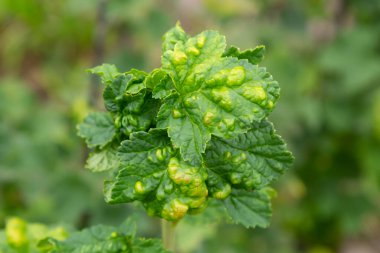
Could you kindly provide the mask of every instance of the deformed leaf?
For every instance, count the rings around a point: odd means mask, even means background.
[[[257,46],[253,49],[249,49],[242,51],[241,52],[239,48],[232,46],[227,50],[224,52],[223,56],[226,57],[235,57],[239,59],[247,59],[250,63],[255,65],[260,63],[264,58],[265,50],[265,46],[261,45]]]
[[[103,112],[92,112],[86,117],[82,123],[78,125],[78,135],[83,138],[84,138],[89,148],[90,147],[99,147],[101,148],[111,142],[115,134],[115,130],[114,123],[112,117],[109,113]]]
[[[233,222],[240,224],[246,227],[246,228],[258,226],[264,228],[269,226],[272,213],[271,208],[271,196],[270,192],[272,189],[263,188],[263,189],[253,191],[239,190],[233,190],[231,194],[228,198],[224,200],[224,205]]]
[[[272,76],[263,69],[244,60],[240,60],[234,57],[222,57],[226,45],[224,37],[214,31],[206,31],[185,41],[178,41],[172,50],[165,51],[162,58],[162,67],[171,77],[176,92],[165,99],[158,115],[157,123],[159,128],[168,128],[169,135],[174,145],[179,148],[184,159],[195,165],[201,164],[201,154],[205,152],[206,144],[210,139],[212,134],[227,138],[233,134],[245,132],[250,128],[251,123],[260,121],[270,113],[279,95],[279,87],[277,82],[273,81]]]
[[[188,36],[185,32],[181,26],[179,22],[177,22],[176,26],[164,34],[162,41],[163,39],[162,48],[163,52],[167,51],[168,50],[172,50],[177,42],[181,41],[183,42],[187,40]]]
[[[201,167],[194,167],[181,160],[177,151],[172,148],[170,140],[167,135],[166,130],[158,129],[153,129],[148,132],[139,132],[131,134],[130,140],[124,141],[119,150],[119,155],[121,162],[121,168],[116,177],[105,182],[105,191],[106,201],[110,203],[123,203],[138,200],[142,201],[149,214],[162,217],[168,220],[175,221],[180,219],[189,211],[200,208],[206,202],[207,192],[207,188],[205,182],[206,177],[205,170]]]
[[[127,86],[126,93],[131,94],[136,94],[140,92],[141,90],[146,88],[145,83],[145,79],[148,74],[145,72],[140,70],[134,69],[132,69],[124,74],[128,75],[127,76],[131,75],[132,77]]]
[[[133,69],[123,74],[120,74],[113,79],[105,88],[103,93],[103,97],[105,104],[106,109],[111,112],[115,112],[123,110],[123,108],[129,104],[133,97],[141,95],[144,96],[145,92],[140,92],[145,89],[145,84],[144,82],[146,74],[145,72]]]
[[[272,124],[266,120],[252,124],[252,128],[247,133],[239,134],[229,139],[224,139],[216,136],[212,138],[206,151],[205,158],[206,167],[214,173],[220,176],[234,188],[243,188],[248,190],[262,188],[278,178],[284,171],[290,167],[293,161],[293,156],[287,149],[285,144],[279,135],[276,134]]]
[[[154,73],[150,79],[148,78],[147,86],[151,83],[153,83],[149,86],[151,86],[153,90],[152,92],[153,98],[160,99],[166,98],[174,92],[174,88],[173,83],[170,77],[165,71],[161,70],[159,70]]]

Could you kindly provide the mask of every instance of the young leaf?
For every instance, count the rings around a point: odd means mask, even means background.
[[[167,73],[160,69],[160,70],[153,73],[151,77],[147,79],[147,86],[149,85],[153,88],[152,94],[153,98],[160,99],[166,98],[174,92],[174,88],[172,79],[171,78]]]
[[[253,49],[249,49],[242,51],[241,52],[239,48],[232,46],[227,50],[224,52],[223,56],[226,57],[235,57],[239,59],[247,59],[250,63],[255,65],[260,63],[264,58],[265,50],[265,46],[261,45],[257,46]]]
[[[252,227],[258,226],[264,228],[269,226],[272,213],[270,204],[271,196],[268,189],[264,188],[264,189],[252,191],[238,190],[233,190],[231,194],[228,198],[224,200],[224,205],[233,222],[236,223],[241,224],[247,228]]]
[[[114,122],[110,114],[103,112],[93,112],[88,115],[81,124],[78,125],[78,135],[83,138],[84,138],[89,148],[90,147],[98,147],[102,148],[109,143],[110,143],[115,135],[115,131]]]
[[[115,65],[107,64],[102,64],[102,65],[89,69],[88,70],[89,73],[100,75],[102,83],[106,84],[112,82],[114,78],[120,74],[117,69]]]
[[[145,87],[144,81],[147,73],[133,69],[130,71],[119,75],[113,79],[109,83],[105,88],[103,93],[103,97],[105,104],[106,109],[111,112],[121,111],[129,102],[134,95],[139,95],[138,93],[144,96],[145,92],[140,93]]]
[[[157,112],[161,101],[151,98],[151,93],[146,92],[142,92],[132,96],[129,95],[125,97],[126,104],[123,105],[123,110],[116,114],[117,127],[122,134],[129,136],[132,132],[143,131],[148,130],[150,126],[155,124],[155,117],[157,114]]]
[[[177,22],[176,26],[165,33],[164,37],[163,35],[162,51],[164,52],[168,50],[172,50],[177,42],[181,41],[183,42],[187,40],[188,36],[182,28],[179,22]]]
[[[179,148],[184,159],[195,165],[201,164],[201,154],[205,152],[206,144],[210,139],[212,134],[223,137],[230,137],[232,134],[246,132],[253,121],[260,121],[270,113],[279,95],[279,86],[265,70],[249,63],[248,61],[230,57],[225,58],[221,57],[225,49],[225,38],[214,31],[206,31],[185,41],[178,41],[174,48],[165,52],[162,59],[162,67],[172,78],[176,93],[166,98],[158,114],[157,122],[158,128],[168,128],[169,135],[174,145]]]
[[[204,156],[206,167],[210,170],[219,175],[227,182],[235,188],[243,188],[248,190],[262,188],[278,178],[285,170],[291,166],[293,158],[290,152],[288,151],[284,142],[279,135],[276,134],[272,124],[266,120],[253,124],[251,129],[246,133],[237,135],[229,139],[225,139],[215,136],[211,140]]]

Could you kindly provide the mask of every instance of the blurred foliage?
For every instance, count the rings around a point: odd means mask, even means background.
[[[57,240],[65,240],[68,236],[68,231],[64,227],[60,226],[48,227],[45,225],[37,223],[28,223],[24,220],[17,217],[13,217],[8,219],[4,231],[0,230],[0,252],[5,253],[33,253],[42,252],[38,249],[37,245],[39,241],[47,237],[53,238]]]
[[[230,38],[228,42],[243,49],[261,44],[266,45],[267,53],[264,64],[280,83],[283,94],[271,118],[295,155],[296,163],[288,176],[277,185],[278,196],[275,200],[273,221],[269,229],[246,230],[233,225],[216,223],[219,216],[217,209],[200,217],[190,218],[179,224],[179,241],[182,252],[274,252],[285,253],[304,252],[311,253],[344,252],[342,245],[354,238],[371,245],[371,240],[380,236],[380,62],[380,2],[376,0],[312,0],[306,1],[286,0],[222,0],[157,0],[100,0],[94,1],[0,0],[0,227],[5,226],[5,218],[16,215],[29,220],[51,224],[64,223],[78,228],[98,223],[119,224],[129,212],[142,209],[137,206],[108,206],[103,202],[101,175],[93,175],[83,169],[87,151],[75,134],[75,124],[89,111],[96,107],[97,103],[90,104],[99,88],[83,70],[103,62],[113,63],[127,70],[132,67],[148,70],[159,65],[161,35],[178,20],[194,34],[207,28],[215,28]],[[158,234],[157,221],[140,214],[139,219],[140,232],[147,236]]]

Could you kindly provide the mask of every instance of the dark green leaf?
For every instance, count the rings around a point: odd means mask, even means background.
[[[139,132],[131,134],[130,140],[124,141],[119,151],[121,163],[121,169],[115,178],[105,182],[105,191],[106,201],[110,203],[123,203],[138,200],[142,201],[150,215],[162,217],[168,220],[174,221],[183,217],[188,211],[200,208],[206,202],[207,190],[205,183],[206,176],[205,171],[202,167],[193,167],[179,158],[177,152],[172,147],[166,131],[161,129],[153,129],[148,132]]]

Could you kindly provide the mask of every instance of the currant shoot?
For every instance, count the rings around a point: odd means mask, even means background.
[[[86,167],[93,172],[109,171],[109,178],[105,180],[104,190],[105,198],[108,203],[115,204],[137,201],[141,202],[149,215],[156,216],[175,223],[188,214],[202,213],[212,198],[219,201],[223,206],[233,222],[249,227],[268,227],[271,211],[271,200],[274,190],[268,187],[292,164],[293,158],[283,141],[267,118],[275,106],[280,94],[279,85],[263,67],[259,66],[265,51],[264,46],[242,51],[235,47],[226,48],[226,38],[215,31],[209,30],[192,37],[185,33],[182,27],[178,24],[163,36],[161,66],[149,73],[134,69],[122,73],[113,65],[106,64],[93,68],[90,72],[99,75],[104,85],[103,99],[106,111],[90,113],[78,127],[78,134],[83,137],[91,151]]]

